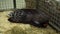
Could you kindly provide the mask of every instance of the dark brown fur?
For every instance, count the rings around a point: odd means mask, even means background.
[[[10,22],[25,23],[25,24],[30,24],[38,27],[47,27],[49,21],[49,17],[46,16],[45,14],[43,14],[42,13],[40,14],[39,11],[35,10],[35,9],[19,9],[19,10],[14,11],[17,15],[15,15],[15,17],[13,16],[8,19]],[[21,16],[20,14],[22,14]],[[18,13],[21,12],[21,13]],[[19,15],[20,15],[20,18]],[[35,22],[35,21],[37,21]],[[13,14],[14,15],[14,14]],[[18,15],[18,16],[17,16]]]

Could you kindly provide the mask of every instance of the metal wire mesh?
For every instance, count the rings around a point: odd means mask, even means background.
[[[0,10],[6,10],[18,8],[17,9],[25,8],[26,6],[25,1],[23,0],[0,0]]]
[[[0,0],[0,10],[9,9],[13,9],[13,0]]]
[[[50,16],[51,19],[50,20],[49,24],[59,31],[60,31],[60,11],[58,9],[57,11],[57,6],[60,7],[56,4],[58,3],[54,0],[48,1],[50,0],[44,1],[46,0],[42,0],[38,1],[39,3],[37,9],[37,10],[41,11],[47,15]]]

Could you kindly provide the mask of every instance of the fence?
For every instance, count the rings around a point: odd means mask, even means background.
[[[60,8],[58,8],[60,4],[58,4],[58,2],[54,0],[50,0],[44,1],[46,0],[39,0],[38,3],[39,3],[37,7],[37,11],[38,9],[41,13],[42,12],[51,17],[49,24],[54,28],[59,31],[60,31],[60,11],[57,9],[60,9]]]
[[[25,8],[26,6],[25,1],[23,0],[0,0],[0,10],[4,10],[13,9],[17,8],[18,9]]]

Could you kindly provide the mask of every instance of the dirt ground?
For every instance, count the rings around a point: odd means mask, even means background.
[[[60,34],[55,32],[57,31],[53,30],[49,25],[47,28],[39,28],[32,26],[28,24],[16,23],[12,23],[7,20],[8,18],[8,14],[12,11],[3,11],[5,12],[0,12],[0,34]]]

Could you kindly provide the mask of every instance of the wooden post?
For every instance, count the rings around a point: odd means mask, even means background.
[[[14,9],[16,9],[16,0],[13,0]]]

